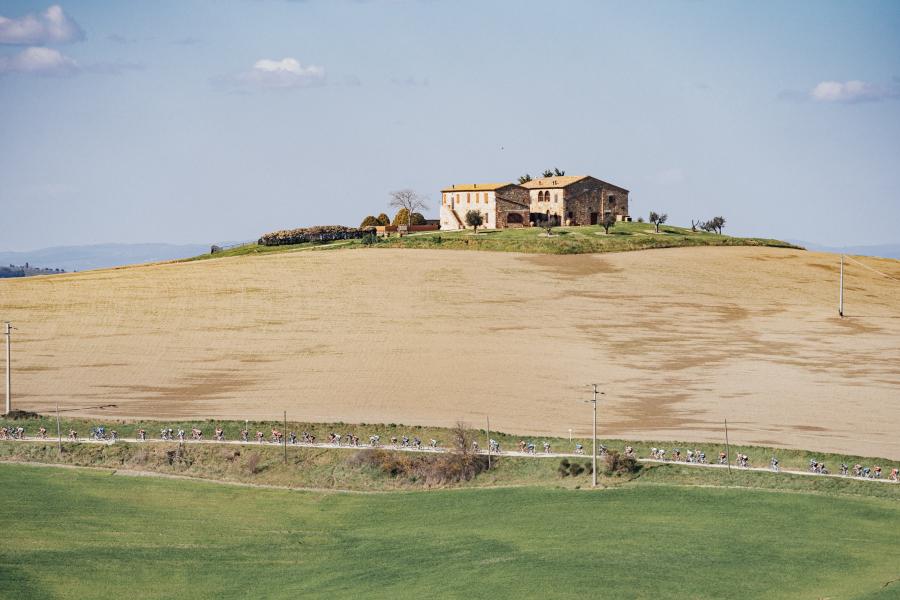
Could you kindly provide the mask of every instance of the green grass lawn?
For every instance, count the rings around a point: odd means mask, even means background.
[[[900,576],[900,504],[895,500],[733,489],[644,486],[597,491],[521,488],[363,494],[297,492],[248,488],[180,480],[126,477],[91,471],[0,464],[0,524],[7,537],[0,549],[0,596],[14,598],[207,598],[385,597],[398,598],[886,598],[900,595],[900,582],[881,587]]]
[[[791,244],[778,240],[762,238],[746,238],[721,235],[672,226],[661,226],[659,234],[649,223],[623,222],[616,224],[607,235],[601,226],[555,227],[550,238],[542,228],[528,228],[479,231],[477,235],[470,231],[444,231],[420,233],[402,237],[379,238],[371,247],[449,249],[498,251],[553,254],[570,254],[614,252],[659,248],[699,246],[760,246],[794,248]],[[277,246],[263,246],[253,243],[228,249],[214,255],[207,254],[187,259],[192,260],[297,251],[322,250],[333,248],[359,248],[365,246],[361,240],[340,240],[340,241]]]

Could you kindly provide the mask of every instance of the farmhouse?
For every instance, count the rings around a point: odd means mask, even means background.
[[[590,176],[551,176],[529,181],[520,185],[511,183],[489,184],[458,184],[442,190],[440,226],[442,230],[456,230],[466,228],[465,215],[469,210],[477,210],[482,213],[484,220],[483,227],[497,229],[515,227],[553,225],[597,225],[605,214],[611,214],[618,220],[630,220],[628,209],[628,190]]]
[[[530,217],[530,192],[522,186],[510,183],[483,183],[481,184],[458,184],[442,190],[440,217],[440,230],[457,230],[466,228],[465,215],[469,210],[476,210],[483,214],[483,227],[497,229],[528,226]]]

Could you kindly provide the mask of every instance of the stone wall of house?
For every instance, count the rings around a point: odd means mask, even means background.
[[[496,214],[496,228],[525,227],[530,225],[529,218],[530,214],[529,203],[529,193],[527,189],[518,187],[507,188],[499,192],[496,202],[497,211]]]
[[[482,213],[484,221],[482,227],[487,229],[504,228],[510,225],[508,214],[517,212],[524,214],[523,225],[528,226],[528,190],[515,185],[497,190],[446,190],[442,192],[440,230],[458,230],[468,228],[465,224],[465,215],[470,210],[477,210]],[[459,219],[454,216],[454,210]],[[516,222],[512,226],[519,226]]]

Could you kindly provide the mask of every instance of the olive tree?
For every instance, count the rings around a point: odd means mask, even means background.
[[[659,227],[666,222],[668,217],[665,213],[661,214],[651,211],[649,215],[649,221],[655,225],[656,231],[659,234]]]
[[[604,228],[606,234],[609,234],[609,230],[615,225],[616,221],[616,216],[611,213],[607,213],[602,217],[601,224]]]
[[[477,210],[470,210],[466,212],[465,219],[466,225],[473,227],[475,233],[477,234],[477,228],[483,224],[483,217],[481,213]]]

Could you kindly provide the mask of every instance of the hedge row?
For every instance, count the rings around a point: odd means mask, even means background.
[[[258,241],[258,245],[268,246],[286,245],[317,241],[325,241],[361,238],[370,232],[365,229],[334,225],[327,225],[278,231],[262,235]]]

